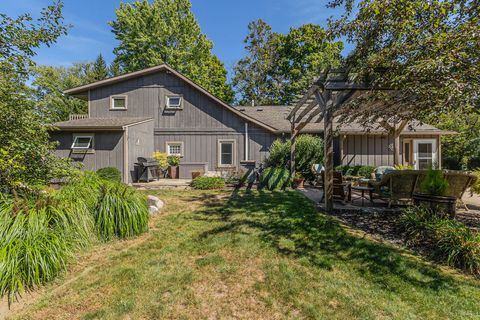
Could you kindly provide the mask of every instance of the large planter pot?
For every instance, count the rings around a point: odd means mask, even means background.
[[[168,171],[169,175],[171,179],[178,179],[179,177],[179,173],[178,166],[169,166]]]
[[[293,183],[295,188],[303,189],[304,187],[304,185],[305,179],[293,179]]]
[[[448,196],[436,196],[428,194],[422,193],[414,193],[412,198],[414,205],[427,207],[436,213],[442,215],[447,215],[451,218],[454,218],[456,213],[456,197]]]

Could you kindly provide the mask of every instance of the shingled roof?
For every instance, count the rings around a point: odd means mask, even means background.
[[[236,106],[235,108],[245,114],[259,121],[277,129],[280,132],[284,132],[289,133],[291,130],[291,124],[286,118],[293,106]],[[341,124],[337,121],[334,121],[334,130],[338,130],[340,133],[347,134],[385,134],[386,132],[384,128],[374,125],[367,128],[356,122],[345,124]],[[451,133],[451,132],[441,130],[433,126],[427,124],[423,124],[417,121],[414,121],[407,126],[406,126],[402,134],[434,134],[434,135]],[[323,121],[307,124],[301,132],[308,133],[318,133],[323,132],[324,125]]]
[[[138,124],[143,122],[152,121],[152,118],[144,117],[121,117],[119,118],[89,118],[81,119],[59,122],[52,124],[52,128],[53,127],[64,130],[72,129],[103,129],[122,130],[126,126]]]

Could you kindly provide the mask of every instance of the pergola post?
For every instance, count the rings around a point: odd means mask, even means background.
[[[394,165],[400,165],[402,161],[401,162],[400,151],[400,136],[402,132],[405,128],[408,123],[408,121],[404,120],[404,122],[403,120],[397,128],[397,124],[393,124],[394,148]]]
[[[292,125],[291,132],[291,136],[290,141],[291,139],[290,158],[290,171],[291,177],[294,177],[296,172],[295,171],[295,166],[296,158],[295,160],[296,150],[296,140],[297,132],[295,129],[295,116],[294,116],[291,123]]]
[[[325,194],[324,196],[325,204],[325,208],[326,212],[331,212],[333,209],[333,185],[334,181],[333,144],[333,105],[327,97],[326,101],[329,101],[326,105],[324,117],[324,163],[325,169],[324,190]]]

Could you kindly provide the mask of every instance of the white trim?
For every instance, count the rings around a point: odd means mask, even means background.
[[[432,164],[437,167],[438,167],[438,159],[437,140],[435,139],[414,139],[412,140],[413,144],[413,155],[414,165],[415,169],[419,170],[419,160],[421,160],[418,155],[418,145],[422,143],[424,144],[431,143],[432,145],[432,154],[431,158],[432,160]],[[430,159],[428,158],[421,158],[424,159]]]
[[[171,156],[172,155],[182,157],[184,156],[184,142],[182,141],[167,141],[166,140],[165,145],[167,156]],[[180,145],[180,154],[171,154],[169,149],[169,145]]]
[[[112,111],[115,110],[127,110],[128,108],[128,96],[126,95],[111,95],[110,98],[110,109],[108,109]],[[114,99],[121,99],[122,97],[125,101],[125,107],[123,108],[115,108],[114,105]]]
[[[177,95],[173,94],[169,94],[165,96],[165,108],[168,110],[182,110],[183,108],[183,99],[184,101],[183,95],[179,94]],[[178,98],[180,99],[179,104],[178,106],[171,106],[169,103],[171,98]]]
[[[236,140],[234,139],[218,139],[217,144],[217,167],[222,168],[229,168],[236,167],[237,152],[236,147]],[[221,161],[221,144],[224,143],[231,143],[232,145],[232,164],[222,164]]]
[[[123,172],[124,170],[123,177],[123,182],[127,184],[128,184],[129,172],[129,163],[128,159],[129,155],[128,140],[128,126],[124,126],[123,129],[124,129],[124,133],[123,137],[124,141],[124,167]]]

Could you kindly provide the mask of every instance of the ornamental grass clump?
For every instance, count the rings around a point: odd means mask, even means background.
[[[13,198],[1,197],[0,203],[0,295],[8,297],[9,304],[24,292],[28,292],[37,287],[51,280],[64,270],[67,262],[77,250],[87,247],[91,243],[93,226],[93,218],[85,206],[78,206],[62,202],[54,195],[41,195],[34,199],[28,198]]]
[[[283,168],[267,167],[262,173],[260,177],[260,182],[261,186],[265,187],[269,190],[273,191],[274,190],[283,190],[292,185],[292,178],[290,172],[287,168]]]
[[[407,242],[411,245],[425,247],[430,251],[431,256],[438,260],[445,261],[448,265],[456,267],[478,276],[480,275],[480,233],[472,230],[463,224],[457,221],[439,216],[427,208],[421,207],[413,207],[405,209],[400,219],[400,225],[404,232]]]
[[[191,184],[192,188],[200,190],[208,190],[221,189],[225,187],[225,181],[223,178],[219,177],[208,177],[202,176],[194,179]]]
[[[148,227],[149,214],[146,200],[144,196],[132,188],[122,184],[109,183],[105,183],[100,187],[99,194],[98,203],[94,213],[95,228],[99,237],[103,240],[106,241],[116,238],[123,239],[138,235],[146,231]]]

